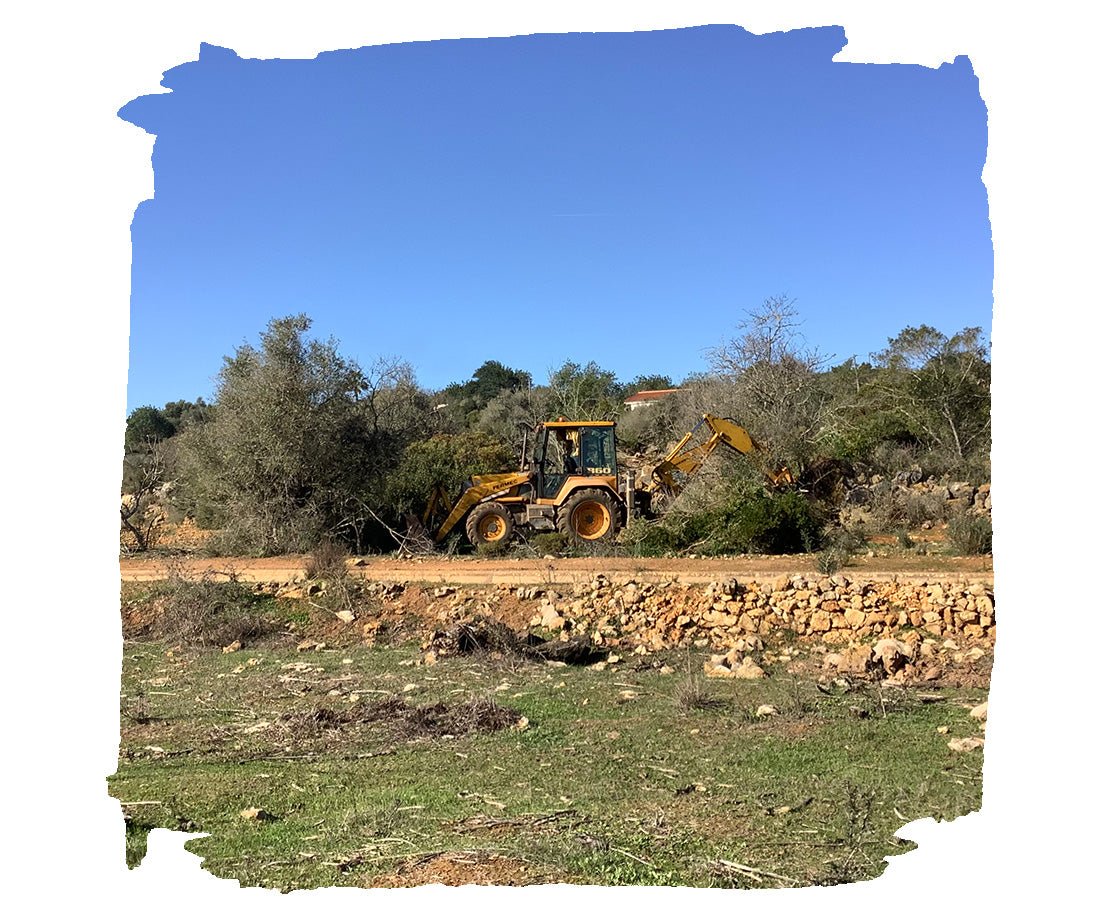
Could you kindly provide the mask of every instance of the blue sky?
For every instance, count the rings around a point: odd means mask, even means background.
[[[166,71],[167,94],[144,96],[123,107],[120,116],[154,134],[155,198],[139,206],[134,223],[128,407],[209,396],[222,356],[255,337],[271,317],[306,311],[318,336],[337,336],[344,353],[369,366],[380,356],[404,357],[430,389],[466,378],[488,358],[530,371],[537,383],[566,360],[595,361],[624,379],[660,372],[677,379],[706,367],[705,353],[771,294],[795,297],[808,342],[840,360],[877,351],[904,326],[928,323],[949,334],[969,325],[991,330],[992,243],[982,171],[986,148],[986,110],[966,58],[936,68],[832,62],[846,41],[840,26],[756,36],[730,25],[658,32],[566,34],[406,43],[323,53],[313,60],[242,60],[231,51],[204,44],[198,60]]]

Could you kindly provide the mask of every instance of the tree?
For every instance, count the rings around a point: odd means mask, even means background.
[[[203,399],[199,398],[195,401],[179,400],[167,403],[162,411],[163,416],[174,426],[176,433],[187,426],[204,423],[209,417],[210,407]]]
[[[906,418],[898,411],[897,400],[884,385],[890,375],[885,370],[865,362],[857,362],[854,357],[820,375],[820,383],[827,395],[828,403],[822,422],[819,443],[827,455],[840,460],[868,462],[885,450],[889,454],[894,447],[904,451],[918,444]]]
[[[166,485],[167,473],[166,457],[163,444],[150,441],[143,449],[127,453],[124,460],[120,510],[122,530],[131,536],[136,550],[142,552],[149,549],[158,527],[158,516],[152,513],[154,501]]]
[[[495,360],[488,360],[475,371],[470,382],[461,386],[484,404],[504,390],[514,390],[527,388],[530,383],[530,377],[527,371],[512,369]]]
[[[898,411],[929,446],[946,450],[959,461],[974,452],[987,452],[990,445],[990,367],[987,347],[980,327],[966,328],[950,337],[930,326],[907,327],[888,342],[888,348],[873,356],[877,365],[887,371],[883,384]]]
[[[365,393],[355,393],[355,403],[362,408],[368,425],[377,439],[380,450],[379,462],[391,464],[397,460],[404,447],[415,441],[430,437],[438,426],[431,395],[420,387],[413,368],[407,361],[395,357],[379,359],[363,381],[367,386]]]
[[[583,366],[569,360],[558,369],[550,372],[549,383],[551,393],[550,404],[550,414],[561,415],[571,420],[590,421],[608,420],[617,417],[620,411],[623,393],[614,373],[601,368],[593,361]]]
[[[147,449],[151,445],[174,435],[176,430],[175,425],[159,410],[151,406],[143,406],[134,410],[127,418],[125,432],[125,448],[127,452]]]
[[[531,385],[531,379],[528,372],[511,368],[495,360],[488,360],[479,367],[468,381],[449,385],[443,392],[443,400],[447,405],[454,420],[461,426],[471,426],[477,422],[479,415],[489,402],[503,392],[528,390]]]
[[[801,334],[793,298],[782,295],[767,298],[761,309],[739,324],[742,333],[708,353],[713,371],[727,379],[732,386],[730,410],[770,451],[779,464],[803,466],[812,456],[828,400],[818,377],[828,360],[817,351],[807,347]]]
[[[178,454],[191,499],[223,529],[224,550],[259,553],[303,551],[326,535],[361,526],[362,509],[357,496],[377,474],[377,462],[383,455],[381,442],[399,413],[393,399],[386,404],[384,390],[396,391],[392,385],[375,392],[367,375],[352,361],[341,356],[334,341],[315,341],[307,336],[311,321],[303,314],[270,321],[257,346],[244,345],[223,361],[211,421],[184,431]]]
[[[637,392],[674,389],[675,385],[670,377],[656,374],[654,375],[640,375],[622,388],[629,396]]]
[[[549,394],[547,388],[536,388],[535,390],[523,389],[503,391],[489,401],[479,414],[477,422],[478,430],[495,439],[515,455],[520,456],[524,433],[532,430],[539,421],[538,414],[547,404]]]

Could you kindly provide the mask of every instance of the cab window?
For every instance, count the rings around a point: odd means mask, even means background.
[[[617,474],[614,433],[611,427],[582,428],[580,432],[580,464],[587,475],[606,476],[613,476]]]

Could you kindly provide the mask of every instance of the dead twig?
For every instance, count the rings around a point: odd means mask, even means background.
[[[567,827],[573,828],[585,823],[587,819],[578,815],[574,809],[565,809],[546,814],[530,814],[505,818],[488,818],[484,816],[477,816],[466,819],[458,824],[460,828],[470,830],[485,829],[489,830],[504,829],[519,827],[536,829],[551,824],[557,824],[567,819],[576,819],[571,821],[565,822]]]
[[[763,881],[763,877],[771,878],[797,885],[805,884],[799,880],[791,878],[728,860],[722,859],[717,859],[717,864],[723,867],[752,877],[757,881]]]
[[[633,854],[626,850],[611,844],[609,847],[610,851],[617,852],[633,860],[650,867],[654,867],[654,863]]]

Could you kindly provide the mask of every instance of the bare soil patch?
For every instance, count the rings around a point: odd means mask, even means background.
[[[449,886],[480,885],[517,886],[548,881],[547,879],[537,877],[540,873],[523,861],[488,852],[445,852],[417,857],[406,861],[393,871],[375,876],[368,880],[367,887],[397,888],[436,884]]]

